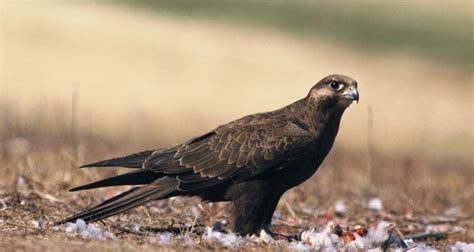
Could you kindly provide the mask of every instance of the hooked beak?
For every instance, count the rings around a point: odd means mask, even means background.
[[[342,94],[343,97],[354,101],[355,100],[358,104],[359,98],[359,94],[357,88],[353,87],[350,87],[348,91]]]

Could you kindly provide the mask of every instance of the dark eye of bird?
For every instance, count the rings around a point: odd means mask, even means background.
[[[339,89],[341,84],[335,81],[331,81],[329,84],[329,85],[332,89],[337,90]]]

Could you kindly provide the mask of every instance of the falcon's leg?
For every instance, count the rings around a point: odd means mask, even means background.
[[[280,198],[281,198],[282,194],[276,194],[272,199],[268,201],[267,211],[265,214],[264,220],[265,220],[264,224],[263,229],[267,233],[273,237],[271,238],[278,240],[283,238],[288,240],[289,241],[296,240],[298,236],[292,235],[288,235],[280,234],[276,232],[275,233],[271,227],[271,225],[272,217]]]
[[[247,181],[249,182],[244,182],[231,189],[231,193],[233,194],[233,207],[234,223],[233,227],[234,231],[242,235],[253,234],[258,234],[263,229],[268,232],[272,216],[281,195],[282,194],[276,194],[268,181]]]
[[[267,205],[263,217],[264,222],[263,223],[263,228],[267,233],[271,233],[274,234],[274,233],[271,229],[271,224],[273,215],[276,208],[278,204],[281,194],[277,194],[270,198],[270,196],[268,199],[266,203]]]

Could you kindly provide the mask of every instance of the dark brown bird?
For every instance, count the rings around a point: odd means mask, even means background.
[[[152,201],[177,196],[197,196],[208,202],[229,201],[233,202],[233,230],[242,235],[259,233],[263,229],[272,234],[270,227],[272,216],[281,196],[289,189],[302,183],[314,174],[330,150],[336,137],[343,112],[354,100],[358,101],[359,97],[356,81],[349,77],[341,75],[330,75],[319,81],[310,91],[306,97],[278,110],[250,115],[220,126],[209,132],[178,145],[165,149],[152,150],[90,164],[80,167],[120,167],[137,168],[134,171],[71,189],[72,191],[122,185],[140,185],[59,222],[63,223],[80,219],[90,223],[128,210]]]

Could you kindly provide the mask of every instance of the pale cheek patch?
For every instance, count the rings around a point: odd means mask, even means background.
[[[313,98],[320,99],[322,97],[330,97],[334,95],[334,92],[330,90],[326,89],[318,89],[320,90],[316,90],[312,91],[311,95]]]

